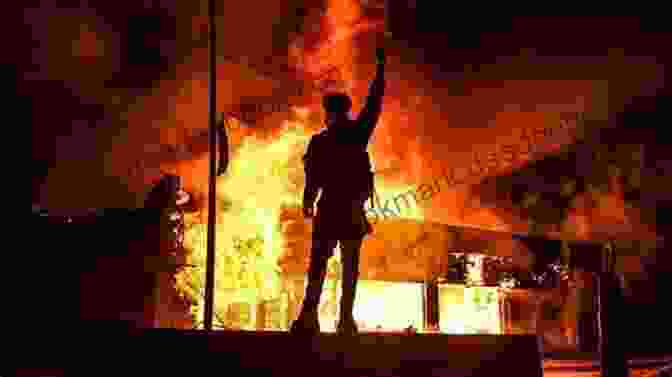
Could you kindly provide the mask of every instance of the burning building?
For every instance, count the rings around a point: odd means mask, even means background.
[[[374,225],[374,233],[365,240],[360,264],[361,278],[355,308],[355,315],[364,331],[400,331],[410,326],[420,331],[438,331],[448,333],[543,334],[551,349],[590,349],[597,346],[594,300],[595,290],[591,278],[581,271],[572,273],[573,279],[567,279],[566,269],[574,249],[581,249],[580,244],[548,240],[523,240],[510,232],[442,224],[425,219],[422,208],[416,201],[405,207],[396,206],[407,201],[397,199],[414,190],[411,186],[390,182],[384,171],[376,177],[379,197],[392,200],[397,216],[385,218],[374,211],[368,212]],[[303,293],[311,239],[311,223],[301,215],[300,198],[303,186],[303,173],[300,159],[309,136],[299,121],[286,122],[286,128],[276,140],[268,142],[249,137],[235,150],[229,172],[219,179],[215,310],[216,328],[252,330],[286,329],[297,314]],[[196,317],[201,319],[205,261],[205,219],[197,205],[185,214],[185,247],[189,250],[188,263],[197,267],[179,273],[177,289],[193,299]],[[340,266],[337,253],[330,263],[321,309],[322,329],[333,331],[338,312]],[[228,123],[233,139],[242,126],[236,120]],[[599,253],[600,244],[592,253]]]
[[[355,314],[364,330],[397,330],[412,326],[421,330],[437,329],[455,333],[524,333],[552,329],[547,336],[561,347],[578,347],[576,334],[594,332],[594,325],[581,326],[579,301],[591,301],[575,292],[567,298],[561,295],[569,291],[568,281],[550,277],[560,272],[547,272],[548,280],[559,280],[545,288],[539,286],[539,267],[553,264],[539,252],[511,238],[512,231],[528,232],[532,205],[522,210],[511,204],[513,198],[491,198],[478,191],[487,176],[506,175],[574,143],[589,127],[579,119],[564,119],[562,113],[599,113],[593,101],[601,89],[595,82],[553,82],[554,95],[542,100],[565,104],[544,112],[527,112],[514,108],[498,112],[490,135],[499,150],[492,156],[491,145],[481,145],[483,133],[473,129],[451,128],[451,132],[430,132],[428,124],[459,124],[465,115],[470,97],[484,101],[495,90],[479,80],[463,80],[463,91],[472,92],[441,102],[441,89],[421,71],[406,65],[411,50],[394,41],[380,39],[385,25],[383,9],[353,1],[335,1],[305,11],[304,29],[291,35],[286,59],[278,58],[269,66],[284,67],[263,72],[252,63],[228,60],[219,68],[224,77],[232,77],[217,108],[225,114],[232,156],[227,174],[218,179],[216,244],[215,325],[220,328],[255,329],[286,329],[297,312],[303,291],[311,228],[299,214],[300,197],[304,182],[301,158],[310,134],[321,127],[320,96],[325,89],[340,89],[352,94],[356,104],[365,95],[372,64],[363,57],[379,43],[388,43],[398,77],[391,77],[390,89],[372,147],[377,187],[387,212],[367,211],[375,223],[375,233],[365,241]],[[185,215],[185,246],[189,251],[187,263],[197,267],[178,273],[176,288],[194,302],[195,318],[202,318],[206,235],[205,208],[194,208]],[[181,176],[197,202],[205,202],[205,133],[196,133],[183,139],[173,131],[161,135],[173,143],[194,144],[187,159],[163,162],[163,167]],[[177,95],[176,119],[190,119],[189,124],[205,123],[205,116],[189,104],[206,100],[199,80],[184,66],[184,94]],[[336,257],[330,267],[321,311],[324,329],[332,329],[337,313],[339,265]],[[467,274],[473,286],[466,287],[460,273],[453,270],[460,253],[475,256],[473,271]],[[565,238],[592,238],[585,230],[584,217],[576,216],[575,229],[561,229]],[[548,93],[543,83],[526,82],[525,93]],[[458,133],[460,142],[448,151],[435,147],[447,143]],[[518,281],[521,286],[499,287],[501,280]],[[518,140],[512,131],[520,131],[526,140]],[[509,140],[514,149],[498,148]],[[499,194],[510,195],[514,190],[495,190]],[[496,272],[488,272],[487,265],[497,265]],[[541,229],[541,233],[551,234],[558,229]],[[297,89],[291,82],[309,83]]]
[[[220,24],[225,29],[224,58],[218,65],[218,110],[226,115],[231,155],[228,173],[218,179],[217,207],[215,327],[233,329],[286,329],[296,315],[303,291],[311,227],[299,214],[300,196],[304,184],[301,157],[311,133],[322,127],[320,99],[323,90],[340,89],[352,95],[358,109],[371,76],[373,49],[384,43],[390,54],[389,90],[371,148],[382,211],[368,210],[376,232],[365,241],[355,315],[364,330],[396,331],[411,326],[419,330],[455,333],[542,333],[557,347],[590,348],[594,331],[592,278],[580,272],[565,281],[550,267],[562,253],[554,246],[525,243],[510,236],[514,231],[550,234],[569,239],[602,239],[597,224],[617,221],[625,232],[637,227],[637,211],[624,206],[621,196],[632,191],[586,192],[570,188],[581,183],[559,180],[550,186],[570,186],[560,205],[537,187],[551,184],[501,179],[490,185],[486,177],[511,175],[570,146],[606,118],[607,111],[628,100],[614,95],[618,80],[609,80],[609,109],[606,105],[606,80],[491,80],[508,76],[515,62],[527,67],[537,58],[532,50],[516,51],[516,56],[481,66],[455,55],[449,63],[431,64],[436,45],[421,52],[400,38],[385,39],[385,9],[372,1],[271,2],[226,2],[246,9],[225,9],[224,15],[237,15]],[[158,81],[149,95],[127,98],[128,108],[114,101],[114,111],[123,112],[123,126],[99,145],[106,175],[124,183],[118,191],[144,187],[161,170],[180,176],[193,201],[184,207],[184,250],[178,271],[162,271],[160,302],[152,307],[152,324],[159,327],[200,328],[203,315],[206,246],[207,106],[204,16],[180,17],[179,28],[187,27],[198,46],[189,45],[187,59],[174,67],[174,77]],[[324,329],[331,330],[338,311],[339,264],[337,256],[331,263],[321,309]],[[631,63],[610,50],[607,63],[614,61],[629,72],[628,88],[656,77],[659,66],[642,61]],[[78,57],[91,63],[91,77],[99,77],[108,56],[96,48]],[[81,33],[80,51],[96,38],[115,48],[115,39],[92,26]],[[559,172],[556,164],[542,164],[527,175],[541,177],[543,172]],[[62,64],[50,65],[49,79],[71,62],[50,49]],[[399,11],[387,19],[392,34],[406,15]],[[238,36],[250,27],[248,19],[255,19],[254,43]],[[621,160],[621,170],[636,170],[636,158]],[[603,172],[618,187],[612,168],[600,168],[588,173]],[[141,166],[129,175],[127,167],[134,164],[132,142]],[[587,122],[565,118],[567,113],[586,114]],[[585,168],[587,159],[579,150],[572,158]],[[546,225],[537,220],[550,214],[558,216]],[[459,80],[449,74],[461,63]],[[629,183],[638,181],[636,175],[623,173]],[[519,185],[530,189],[517,199]],[[261,42],[265,30],[274,40]],[[275,23],[292,18],[294,26]],[[74,179],[62,179],[69,191]],[[467,41],[457,35],[452,40]]]

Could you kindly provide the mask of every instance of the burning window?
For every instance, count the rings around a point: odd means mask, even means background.
[[[452,284],[444,284],[439,286],[439,301],[440,321],[439,325],[441,332],[451,334],[500,334],[499,304],[497,287],[466,287],[462,285]]]
[[[378,330],[391,331],[398,331],[412,326],[416,329],[423,329],[423,286],[419,283],[409,283],[363,280],[358,283],[357,292],[353,315],[361,331],[374,331]],[[325,324],[324,329],[332,330]]]

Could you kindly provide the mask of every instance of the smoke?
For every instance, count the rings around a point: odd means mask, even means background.
[[[388,56],[388,85],[382,118],[371,146],[375,167],[389,178],[411,186],[429,182],[443,170],[473,165],[475,155],[486,154],[504,144],[519,143],[524,130],[553,125],[562,113],[585,113],[592,127],[600,127],[634,95],[654,94],[663,73],[651,47],[625,46],[620,49],[601,49],[622,34],[624,44],[641,34],[634,23],[605,18],[595,32],[593,22],[552,19],[542,22],[524,18],[512,18],[510,30],[499,34],[474,31],[491,29],[488,18],[474,19],[471,28],[463,29],[448,25],[451,34],[413,30],[396,20],[405,19],[418,28],[431,29],[430,24],[420,25],[419,10],[392,4],[388,21],[393,38],[381,38],[385,21],[377,8],[358,1],[272,1],[218,2],[218,54],[238,58],[219,61],[217,110],[228,111],[250,97],[262,102],[267,98],[282,104],[283,94],[299,82],[308,83],[329,67],[340,66],[339,85],[353,96],[356,110],[362,106],[374,71],[374,48],[385,45]],[[44,42],[33,56],[44,79],[61,80],[64,87],[77,88],[77,95],[104,106],[105,114],[94,123],[106,126],[95,130],[97,149],[79,158],[104,162],[104,169],[87,169],[87,179],[105,181],[101,176],[115,177],[140,194],[161,170],[182,175],[188,190],[203,193],[207,180],[208,70],[206,1],[168,5],[116,15],[104,1],[73,13],[69,20],[53,18],[45,29],[37,26],[49,10],[41,9],[31,20],[35,38]],[[170,56],[163,63],[145,68],[126,62],[132,34],[124,23],[131,13],[153,17],[173,30],[152,46],[157,57]],[[464,219],[464,209],[478,207],[467,187],[438,193],[424,212],[441,221]],[[291,105],[284,110],[274,108],[259,119],[253,128],[239,128],[230,133],[233,150],[249,136],[270,141],[279,138],[283,122],[292,118]],[[319,95],[299,96],[289,93],[285,102],[305,107],[312,116],[311,125],[320,124]],[[67,166],[51,172],[46,186],[65,186]],[[92,131],[72,133],[68,145],[85,144]],[[454,48],[455,40],[478,40],[480,49]],[[71,60],[62,57],[66,41],[76,40]],[[68,22],[81,25],[64,34],[50,33]],[[177,158],[174,151],[186,144],[188,152]],[[487,209],[479,209],[487,219]]]
[[[423,45],[417,41],[403,41],[403,29],[395,38],[384,42],[388,52],[388,85],[382,118],[374,135],[371,150],[376,168],[389,180],[413,186],[431,182],[444,171],[452,169],[470,169],[479,157],[501,149],[502,145],[531,146],[525,135],[531,130],[561,128],[561,118],[581,112],[589,121],[585,127],[601,127],[609,121],[609,114],[619,109],[630,97],[641,93],[659,79],[661,67],[655,64],[655,60],[642,57],[613,54],[599,57],[562,57],[540,56],[534,48],[513,50],[490,58],[469,53],[424,59],[421,51],[411,45]],[[356,109],[361,107],[373,74],[373,50],[382,42],[377,28],[354,34],[353,21],[359,18],[362,24],[376,24],[378,19],[355,7],[355,2],[341,2],[305,10],[304,26],[289,39],[289,60],[308,80],[336,63],[341,69],[344,88],[352,94]],[[424,213],[429,219],[443,222],[516,227],[524,224],[524,220],[492,211],[467,184],[459,187],[446,187],[427,204]],[[223,91],[232,104],[240,97],[253,96],[260,100],[273,97],[274,83],[268,83],[269,89],[249,76],[239,81],[234,80]],[[277,129],[289,115],[285,113],[276,113],[260,120],[251,132],[271,138],[279,136],[268,130]],[[534,146],[545,153],[552,153],[572,141],[572,137],[561,140],[545,140]],[[513,171],[517,166],[507,166],[489,173],[495,175]],[[313,114],[320,114],[317,97],[309,107]],[[520,161],[520,166],[531,161]]]

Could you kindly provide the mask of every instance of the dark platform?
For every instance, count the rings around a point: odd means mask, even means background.
[[[294,337],[285,332],[240,332],[218,331],[212,332],[165,330],[90,330],[36,342],[33,349],[34,362],[23,366],[55,368],[49,372],[45,369],[43,375],[118,375],[163,375],[195,376],[228,375],[233,376],[280,375],[303,376],[427,376],[491,376],[506,375],[543,377],[542,353],[535,336],[446,335],[422,334],[416,335],[384,334],[363,334],[353,337],[345,337],[332,334],[322,334],[316,337]]]

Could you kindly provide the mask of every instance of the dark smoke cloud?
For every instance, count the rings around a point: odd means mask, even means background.
[[[436,168],[468,164],[474,152],[490,150],[493,144],[516,139],[520,128],[538,126],[530,111],[583,111],[604,122],[631,97],[645,92],[654,94],[661,69],[658,57],[664,43],[662,34],[643,34],[637,18],[525,18],[489,17],[473,13],[447,19],[426,17],[438,11],[418,6],[393,8],[391,21],[394,41],[389,42],[390,80],[384,123],[378,131],[374,153],[379,160],[398,159],[411,185],[423,177],[431,177]],[[181,144],[192,129],[207,128],[207,98],[203,89],[207,64],[204,2],[160,2],[148,9],[143,2],[131,2],[127,5],[99,1],[84,9],[59,10],[60,14],[72,14],[68,22],[89,24],[110,49],[89,69],[63,59],[61,71],[48,71],[47,61],[59,51],[70,51],[72,38],[47,32],[66,25],[57,17],[46,22],[56,9],[43,8],[26,13],[26,19],[39,46],[31,52],[32,65],[26,64],[25,77],[32,78],[25,90],[36,109],[59,108],[58,112],[41,111],[33,123],[44,129],[43,135],[53,135],[33,142],[42,150],[74,151],[73,145],[96,145],[95,151],[81,152],[78,158],[93,161],[86,173],[91,182],[106,182],[101,176],[113,176],[125,181],[131,161],[142,157],[144,145],[151,142]],[[270,62],[286,56],[290,41],[314,22],[312,9],[323,6],[322,2],[245,2],[221,2],[220,35],[222,55],[239,56],[254,65],[269,66]],[[267,97],[284,84],[228,63],[219,75],[226,80],[220,93],[223,109],[245,96]],[[376,37],[363,35],[354,43],[360,49],[356,101],[361,102],[371,78],[365,51],[372,50]],[[48,192],[70,191],[68,180],[54,171],[47,180]],[[178,95],[185,83],[200,80],[191,97]],[[198,104],[179,114],[189,119],[176,119],[176,107],[185,106],[185,97]],[[73,128],[72,118],[84,119],[96,132]],[[53,200],[76,204],[69,194],[55,195]],[[271,126],[276,120],[262,120]]]

